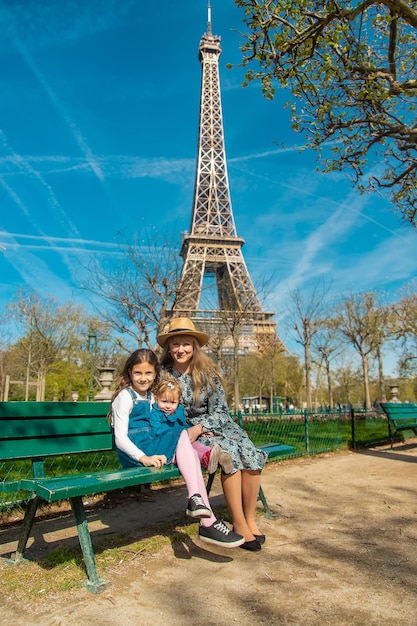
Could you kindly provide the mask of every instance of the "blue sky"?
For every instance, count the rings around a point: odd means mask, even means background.
[[[97,0],[61,2],[54,0],[0,0],[2,31],[0,53],[0,310],[12,299],[19,285],[31,287],[44,296],[53,295],[60,301],[84,302],[85,294],[78,289],[81,268],[92,255],[117,255],[117,233],[133,234],[150,225],[165,232],[169,223],[177,223],[179,231],[190,228],[198,125],[201,67],[198,58],[198,43],[207,26],[207,0],[159,0]],[[344,174],[323,175],[317,172],[314,152],[300,152],[304,139],[291,130],[288,111],[282,107],[289,95],[280,90],[273,102],[263,99],[259,86],[242,89],[243,70],[226,68],[226,63],[239,63],[243,27],[242,14],[232,0],[211,0],[213,32],[221,37],[220,69],[225,136],[232,204],[238,235],[247,241],[242,251],[255,284],[271,276],[274,288],[264,309],[276,311],[278,323],[289,305],[289,292],[296,288],[307,292],[320,277],[331,283],[334,292],[340,294],[377,289],[395,300],[399,289],[417,276],[416,232],[401,223],[384,197],[358,194]]]

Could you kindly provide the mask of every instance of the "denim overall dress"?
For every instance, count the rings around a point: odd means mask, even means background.
[[[133,406],[129,416],[128,433],[128,437],[134,444],[148,456],[156,455],[165,455],[167,459],[167,464],[172,463],[180,435],[184,428],[153,428],[151,418],[151,395],[149,391],[146,399],[141,398],[132,388],[126,387],[132,398]],[[117,448],[117,453],[122,467],[142,466],[142,463],[136,461]]]

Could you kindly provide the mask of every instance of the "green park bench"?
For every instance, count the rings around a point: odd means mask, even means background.
[[[388,420],[389,437],[392,449],[395,433],[406,430],[412,430],[417,437],[417,403],[392,403],[380,403],[379,405],[386,416]]]
[[[43,502],[50,503],[69,499],[74,517],[88,577],[85,586],[90,592],[101,593],[110,583],[99,577],[82,497],[94,494],[173,479],[181,476],[176,466],[171,464],[160,468],[137,467],[133,468],[121,468],[114,450],[112,433],[106,418],[109,402],[0,402],[0,463],[30,460],[30,475],[16,476],[9,471],[8,476],[0,476],[0,491],[9,494],[25,492],[28,500],[16,551],[9,563],[17,564],[24,561],[24,553],[39,505]],[[88,453],[112,453],[114,469],[101,469],[97,471],[77,471]],[[45,466],[51,461],[69,455],[77,461],[71,464],[72,469],[57,476],[49,476]],[[269,459],[293,453],[294,447],[268,443],[264,448],[269,452]],[[264,506],[266,515],[270,517],[270,511],[261,488],[259,496]],[[213,473],[208,480],[208,492],[211,487],[214,477]]]

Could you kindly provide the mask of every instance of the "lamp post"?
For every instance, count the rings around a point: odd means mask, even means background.
[[[89,390],[89,394],[88,398],[90,402],[94,400],[93,388],[94,378],[94,359],[96,344],[97,335],[94,331],[90,330],[88,334],[88,347],[90,359],[90,371]]]

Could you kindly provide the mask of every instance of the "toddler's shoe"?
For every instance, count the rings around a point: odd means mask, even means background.
[[[212,511],[207,508],[201,495],[199,494],[194,494],[188,501],[188,505],[186,511],[186,515],[190,517],[198,519],[209,518],[212,516]]]
[[[223,450],[221,450],[218,463],[224,473],[227,474],[231,473],[233,469],[233,460],[230,454]]]
[[[202,466],[207,470],[209,474],[215,473],[219,465],[223,472],[227,474],[231,472],[233,468],[233,464],[232,457],[226,452],[221,448],[219,444],[215,444],[212,448],[203,455],[201,462]]]

